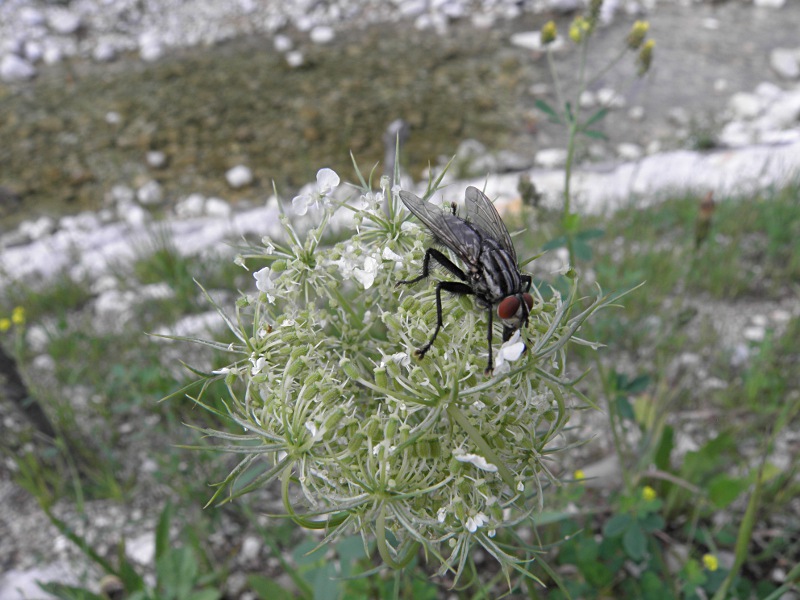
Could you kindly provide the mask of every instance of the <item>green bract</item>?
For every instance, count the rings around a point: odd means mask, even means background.
[[[259,290],[238,303],[236,319],[226,319],[238,342],[229,348],[235,361],[209,378],[225,378],[230,394],[228,406],[235,433],[208,431],[244,456],[213,500],[229,489],[229,499],[279,479],[287,514],[304,527],[325,528],[330,538],[358,531],[366,542],[375,540],[384,563],[397,569],[412,559],[420,546],[446,570],[460,575],[474,543],[480,544],[506,568],[519,567],[531,556],[514,555],[494,542],[495,533],[530,516],[541,504],[544,487],[557,481],[548,468],[549,445],[565,427],[576,391],[566,377],[567,350],[581,324],[593,312],[611,300],[598,296],[592,303],[575,299],[576,280],[568,297],[533,287],[534,307],[522,338],[528,350],[520,355],[516,337],[499,349],[494,378],[483,376],[486,344],[485,311],[476,309],[470,297],[446,299],[445,325],[431,351],[421,362],[413,358],[414,349],[426,341],[436,322],[434,286],[420,283],[412,289],[395,287],[397,281],[417,276],[429,235],[411,219],[385,180],[381,192],[371,192],[364,181],[347,203],[320,209],[321,223],[301,236],[284,215],[285,240],[263,239],[264,247],[251,249],[238,260],[271,265],[255,274]],[[330,232],[333,210],[352,211],[354,225],[335,246],[320,243]],[[265,472],[247,485],[233,486],[251,466]]]

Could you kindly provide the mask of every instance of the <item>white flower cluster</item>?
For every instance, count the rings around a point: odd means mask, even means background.
[[[235,492],[241,495],[276,478],[283,481],[284,500],[299,523],[306,523],[302,513],[329,515],[328,530],[332,536],[355,531],[377,543],[386,564],[397,567],[422,544],[445,570],[461,573],[474,543],[480,544],[506,568],[517,560],[493,540],[495,534],[530,513],[530,495],[539,497],[551,476],[544,462],[548,445],[561,431],[568,419],[567,397],[575,392],[565,377],[568,344],[583,321],[608,300],[600,297],[590,306],[577,311],[574,296],[545,298],[534,286],[529,328],[517,333],[496,352],[495,375],[487,380],[483,373],[486,334],[485,315],[466,297],[446,301],[446,322],[430,352],[421,360],[412,359],[415,348],[427,340],[436,321],[434,286],[420,284],[412,290],[395,285],[417,275],[424,252],[425,232],[414,224],[386,180],[378,194],[365,187],[349,205],[357,228],[345,241],[326,246],[332,193],[340,178],[328,168],[318,172],[316,189],[291,201],[298,214],[317,204],[321,210],[321,222],[301,236],[284,215],[285,239],[264,239],[263,246],[242,254],[237,262],[268,264],[254,273],[256,294],[240,299],[236,318],[226,319],[238,341],[232,349],[236,360],[212,374],[226,381],[230,394],[230,418],[240,432],[222,434],[226,446],[239,441],[244,457],[228,479],[231,484],[259,458],[269,459],[269,470]]]

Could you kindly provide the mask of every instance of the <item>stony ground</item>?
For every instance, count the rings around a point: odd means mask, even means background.
[[[92,242],[77,264],[102,274],[105,259],[124,252],[126,236],[148,227],[154,213],[170,216],[170,226],[190,244],[200,237],[210,245],[233,231],[270,227],[270,213],[242,211],[267,199],[275,173],[288,173],[281,182],[289,189],[301,186],[319,166],[346,165],[348,148],[378,161],[383,152],[379,134],[390,120],[402,115],[413,124],[408,152],[415,176],[431,156],[451,155],[465,138],[479,139],[474,159],[497,170],[525,169],[553,195],[559,191],[558,155],[536,153],[560,149],[560,137],[531,108],[533,100],[551,92],[541,59],[513,35],[540,26],[547,3],[487,2],[479,12],[474,1],[289,3],[296,12],[281,10],[283,2],[194,2],[75,1],[65,4],[16,1],[0,3],[0,79],[0,130],[7,143],[0,150],[0,211],[7,211],[2,260],[8,275],[31,276],[31,265],[56,264],[71,243]],[[624,175],[642,171],[640,157],[648,156],[651,173],[702,173],[692,185],[716,187],[730,174],[767,155],[750,180],[766,185],[789,175],[800,159],[796,59],[800,4],[740,1],[681,3],[652,1],[617,3],[620,10],[598,42],[598,56],[608,54],[632,21],[626,10],[640,12],[652,20],[652,35],[658,40],[657,63],[649,80],[631,82],[631,69],[601,82],[582,101],[589,108],[609,89],[620,98],[605,127],[613,142],[586,147],[584,158],[602,166],[632,160],[613,169],[587,168],[582,190],[607,190],[597,201],[635,188]],[[17,599],[13,588],[32,585],[33,578],[68,578],[74,550],[46,524],[37,506],[8,480],[6,471],[0,480],[1,600]],[[125,510],[113,505],[91,505],[91,537],[102,551],[104,534],[115,539],[120,521],[127,522],[132,555],[146,562],[153,519],[147,512],[150,497]],[[731,345],[738,343],[753,324],[735,308],[717,313],[739,324],[731,334]],[[340,71],[330,57],[344,55],[369,64],[369,77],[351,66]],[[710,155],[662,154],[663,149],[694,149],[721,144],[728,150]],[[518,173],[493,180],[498,195],[514,195]],[[239,164],[251,169],[252,178],[238,188],[225,175]],[[641,193],[676,185],[675,179],[640,179]],[[797,310],[792,306],[756,306],[752,315]],[[286,96],[274,97],[267,81],[284,80]],[[285,163],[276,158],[298,145],[304,150]],[[231,539],[243,533],[239,523],[224,523]],[[219,106],[214,93],[221,88],[235,91]],[[566,68],[574,57],[564,52],[557,61]],[[774,174],[766,165],[785,155]],[[263,49],[262,62],[252,60],[254,48]],[[404,67],[409,46],[419,50]],[[357,16],[366,27],[346,27]],[[92,209],[64,220],[61,215]],[[453,122],[452,113],[469,115]]]

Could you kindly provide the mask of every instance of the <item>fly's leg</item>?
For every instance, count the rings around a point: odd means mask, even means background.
[[[440,282],[436,285],[436,296],[437,324],[434,333],[428,342],[415,351],[415,355],[419,358],[423,358],[434,342],[443,324],[443,315],[441,294],[442,290],[446,291],[455,295],[470,295],[475,293],[469,285],[463,283],[446,281]],[[490,358],[491,356],[491,346],[490,348]]]
[[[493,353],[492,348],[493,326],[493,312],[492,307],[489,307],[488,314],[488,329],[487,333],[488,349],[488,359],[487,366],[484,372],[485,377],[490,377],[493,372]]]
[[[398,281],[396,285],[405,284],[411,285],[428,277],[430,268],[430,260],[432,258],[452,274],[463,281],[467,281],[467,277],[465,273],[442,253],[434,248],[428,248],[425,254],[423,261],[422,273],[416,278],[409,280]]]

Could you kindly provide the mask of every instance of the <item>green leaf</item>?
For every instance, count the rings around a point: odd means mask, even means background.
[[[708,485],[708,490],[709,498],[714,505],[719,508],[724,508],[732,502],[748,489],[750,482],[745,479],[732,477],[722,474],[713,478]]]
[[[567,239],[566,236],[558,236],[545,243],[541,248],[546,251],[558,248],[565,247],[567,243]]]
[[[562,122],[561,118],[551,106],[545,101],[537,98],[534,102],[534,106],[547,115],[552,122],[560,124]]]
[[[656,467],[662,471],[669,471],[670,467],[670,461],[671,453],[674,447],[674,428],[670,425],[666,425],[664,428],[656,450],[654,459]]]
[[[583,123],[583,127],[587,128],[593,124],[601,120],[609,113],[609,109],[606,107],[601,108],[591,116]]]
[[[172,504],[168,502],[162,511],[156,528],[155,537],[155,558],[157,564],[161,557],[165,555],[168,550],[170,545],[169,534],[170,525],[172,518]]]
[[[86,589],[69,586],[57,583],[51,583],[37,582],[38,586],[43,590],[62,600],[104,600],[104,597],[94,594]]]
[[[618,514],[611,517],[605,524],[603,528],[603,534],[607,537],[617,537],[629,528],[634,522],[631,516],[627,514]]]
[[[626,396],[620,395],[615,399],[616,409],[621,418],[631,421],[635,421],[635,414],[632,406],[630,402]]]
[[[261,575],[248,575],[248,584],[261,600],[292,600],[293,594],[274,581]]]
[[[647,541],[644,532],[638,524],[635,524],[626,530],[623,536],[623,546],[628,556],[634,560],[642,560],[645,554]]]
[[[595,228],[590,228],[577,233],[575,237],[580,240],[587,241],[603,237],[605,235],[605,231],[603,229]]]
[[[327,562],[320,568],[314,570],[314,578],[312,583],[314,600],[339,600],[342,583],[336,580],[337,576],[335,565],[331,562]]]
[[[587,137],[594,139],[608,140],[608,136],[604,133],[600,131],[596,130],[582,130],[581,133]]]
[[[158,587],[162,590],[164,595],[161,600],[173,599],[178,600],[183,600],[187,599],[195,584],[198,571],[198,565],[192,549],[186,547],[169,549],[161,558],[156,566],[158,581]]]
[[[218,590],[210,588],[206,588],[189,593],[191,594],[186,599],[188,600],[217,600],[222,596]]]
[[[568,232],[577,233],[579,226],[581,218],[579,213],[574,212],[569,214],[565,215],[562,222],[564,230]]]
[[[573,248],[576,259],[582,261],[588,262],[592,259],[593,253],[591,246],[576,238]]]

